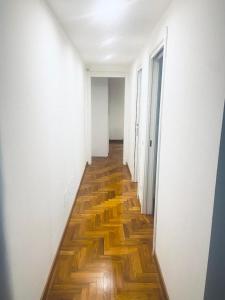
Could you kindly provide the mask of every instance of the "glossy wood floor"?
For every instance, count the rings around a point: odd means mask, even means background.
[[[94,158],[92,166],[88,166],[85,173],[72,215],[69,221],[44,298],[50,300],[97,300],[106,299],[155,300],[164,299],[163,292],[157,267],[151,254],[152,250],[153,218],[141,215],[139,202],[136,197],[136,184],[132,183],[128,169],[122,163],[122,144],[110,144],[110,154],[108,158]]]

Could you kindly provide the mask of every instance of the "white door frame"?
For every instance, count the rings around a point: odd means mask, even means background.
[[[149,211],[147,211],[147,203],[148,199],[147,198],[148,179],[149,163],[150,165],[149,158],[149,154],[150,132],[150,126],[151,122],[150,118],[151,114],[150,113],[153,94],[152,92],[153,88],[153,78],[154,60],[157,55],[163,50],[163,62],[162,79],[161,88],[160,111],[159,117],[158,140],[158,147],[156,156],[157,158],[156,172],[155,195],[154,223],[153,244],[153,253],[155,253],[156,236],[157,226],[157,220],[158,198],[159,177],[160,161],[161,135],[162,122],[163,108],[164,92],[165,80],[166,64],[167,52],[167,48],[168,30],[166,27],[166,33],[164,37],[150,54],[149,69],[149,91],[147,112],[147,116],[146,141],[147,141],[145,149],[145,164],[144,177],[143,202],[142,213],[149,214]]]
[[[86,142],[86,160],[90,166],[92,163],[92,131],[91,126],[92,122],[91,99],[91,74],[89,70],[86,70],[86,83],[85,106],[86,107],[85,114],[85,124]]]
[[[91,100],[91,79],[92,77],[113,78],[124,78],[125,80],[125,89],[124,110],[124,138],[123,157],[123,161],[124,165],[127,164],[128,150],[128,144],[127,121],[126,117],[127,107],[129,103],[128,100],[128,73],[119,71],[120,72],[114,71],[91,71],[87,69],[86,72],[87,76],[86,77],[86,106],[86,116],[85,120],[86,136],[87,140],[86,145],[86,153],[87,157],[86,159],[87,161],[91,166],[92,162],[92,129],[91,131],[92,122],[91,113],[92,115]]]
[[[139,149],[140,135],[140,111],[141,107],[142,83],[142,67],[139,67],[137,70],[136,75],[137,75],[136,79],[137,84],[136,93],[136,98],[135,117],[135,129],[134,136],[135,134],[134,149],[134,182],[139,182],[139,153],[140,147]]]

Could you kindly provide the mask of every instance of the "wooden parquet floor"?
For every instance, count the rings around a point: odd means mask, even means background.
[[[128,168],[122,164],[122,144],[110,144],[110,153],[108,158],[94,158],[92,165],[87,168],[70,218],[64,236],[43,300],[123,300],[165,300],[164,295],[155,261],[152,256],[153,218],[141,214],[139,202],[136,196],[137,192],[135,183],[131,182]]]

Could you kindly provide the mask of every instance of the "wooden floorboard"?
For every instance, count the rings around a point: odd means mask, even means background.
[[[136,185],[131,180],[128,168],[122,164],[122,158],[123,144],[111,143],[109,158],[95,158],[92,165],[87,167],[71,216],[69,220],[59,252],[44,295],[43,300],[113,300],[122,300],[126,299],[133,300],[165,300],[158,270],[152,254],[153,222],[153,217],[141,215],[139,202],[136,196],[137,192]]]

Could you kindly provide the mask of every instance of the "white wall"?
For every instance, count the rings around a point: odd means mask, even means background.
[[[124,134],[124,107],[125,85],[125,79],[123,78],[109,78],[108,82],[109,86],[109,139],[112,140],[123,140]]]
[[[109,152],[109,132],[108,109],[108,78],[91,78],[91,88],[92,110],[92,156],[107,157]]]
[[[84,71],[82,62],[56,21],[43,2],[36,0],[8,0],[0,2],[0,143],[0,213],[1,241],[0,258],[1,272],[5,278],[5,284],[0,287],[0,298],[7,300],[36,300],[40,299],[58,245],[83,172],[86,160],[85,153],[83,81]]]
[[[223,108],[225,96],[225,2],[221,0],[204,0],[179,1],[173,1],[165,15],[150,36],[148,46],[132,67],[130,83],[131,103],[130,130],[131,128],[130,151],[128,161],[130,167],[133,172],[133,139],[136,87],[136,73],[139,66],[143,66],[142,97],[141,143],[140,164],[142,175],[139,187],[140,196],[142,201],[144,175],[146,136],[146,125],[148,94],[149,64],[149,56],[162,39],[168,25],[168,44],[165,62],[165,85],[162,112],[161,149],[160,154],[157,227],[156,251],[168,291],[171,300],[203,300],[208,257],[216,175]]]

